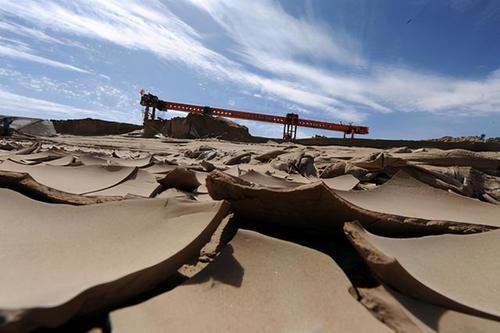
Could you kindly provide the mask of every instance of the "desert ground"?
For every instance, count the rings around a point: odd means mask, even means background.
[[[500,332],[500,150],[463,143],[458,142],[407,146],[375,147],[348,139],[334,144],[302,141],[263,140],[243,142],[214,139],[176,139],[159,135],[146,139],[136,132],[102,136],[57,135],[53,136],[16,135],[0,140],[0,225],[0,332],[52,331],[73,332]]]

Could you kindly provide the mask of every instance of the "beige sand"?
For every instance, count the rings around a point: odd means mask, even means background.
[[[445,235],[406,239],[394,239],[377,236],[369,233],[355,222],[344,227],[347,235],[360,254],[364,257],[370,267],[381,280],[402,293],[428,302],[458,311],[478,315],[500,318],[500,278],[500,265],[498,259],[498,254],[500,250],[500,231],[494,231],[473,235]]]
[[[300,178],[299,181],[293,181],[271,175],[263,174],[252,169],[249,170],[243,173],[238,177],[251,183],[271,188],[295,188],[303,185],[306,183],[312,183],[317,179],[307,179],[299,175],[296,175]],[[336,177],[322,180],[329,188],[334,189],[348,191],[353,189],[360,181],[351,175],[343,175]]]
[[[432,333],[436,332],[445,333],[465,333],[478,332],[491,333],[500,331],[500,321],[496,321],[475,316],[447,309],[442,307],[419,301],[401,294],[388,287],[379,286],[374,288],[359,288],[358,291],[361,295],[361,303],[371,310],[375,316],[385,323],[396,332],[411,333]]]
[[[172,188],[189,192],[195,191],[201,184],[197,177],[196,173],[190,170],[183,168],[176,168],[166,174],[163,178],[159,179],[159,183],[161,184],[162,190]]]
[[[161,185],[156,181],[156,178],[149,173],[145,171],[138,169],[136,173],[127,178],[126,180],[112,187],[103,190],[92,192],[85,194],[88,196],[125,196],[129,195],[145,197],[153,197],[159,190]]]
[[[271,175],[280,178],[285,179],[290,176],[287,172],[280,171],[274,168],[269,164],[241,164],[235,167],[231,167],[228,169],[221,168],[217,168],[217,169],[225,172],[232,175],[238,176],[240,174],[232,171],[236,170],[240,170],[242,175],[243,174],[248,171],[252,170],[265,175]]]
[[[207,187],[211,196],[216,200],[227,200],[231,202],[233,210],[237,217],[250,221],[277,224],[284,226],[297,226],[331,232],[335,232],[342,226],[344,222],[358,220],[365,226],[385,234],[429,234],[439,232],[451,232],[458,233],[482,231],[500,227],[500,221],[479,217],[474,221],[467,223],[444,220],[425,219],[425,212],[418,218],[395,214],[382,210],[378,211],[365,209],[353,204],[346,195],[351,192],[333,191],[323,183],[317,183],[305,185],[290,189],[281,189],[261,187],[255,187],[250,183],[240,178],[228,175],[216,170],[209,174],[207,178]],[[499,210],[497,206],[487,204],[489,209]],[[360,196],[370,192],[360,192],[355,194]],[[473,203],[482,204],[481,202],[468,199]],[[481,224],[480,221],[488,222],[488,226]]]
[[[241,179],[245,180],[254,184],[261,185],[273,188],[294,188],[303,185],[303,183],[294,182],[286,180],[287,179],[280,178],[273,176],[266,175],[253,170],[248,170],[238,177],[242,178]]]
[[[266,163],[279,156],[283,154],[287,153],[287,151],[282,149],[278,149],[280,150],[274,150],[264,153],[261,154],[257,156],[255,156],[255,159],[261,162]]]
[[[479,170],[487,171],[490,170],[497,170],[500,166],[500,159],[492,157],[490,154],[479,152],[475,152],[459,149],[446,150],[430,149],[428,151],[406,154],[398,154],[398,157],[404,159],[415,162],[421,162],[428,164],[439,166],[469,166]]]
[[[349,293],[350,283],[332,259],[316,251],[261,235],[253,232],[240,230],[237,235],[224,249],[218,258],[204,270],[193,278],[174,290],[138,305],[111,313],[112,328],[118,332],[312,332],[391,332],[388,328],[371,316]]]
[[[324,183],[330,188],[335,190],[348,191],[352,190],[358,183],[359,185],[359,180],[355,177],[349,174],[345,175],[326,179],[322,179],[323,184]]]
[[[50,161],[61,157],[64,156],[63,154],[49,151],[45,151],[45,152],[34,153],[30,154],[19,154],[13,155],[8,157],[9,160],[20,163],[27,164],[34,164],[45,161]]]
[[[86,165],[115,165],[127,167],[146,167],[152,164],[154,158],[151,156],[139,159],[129,159],[117,158],[109,156],[105,157],[100,157],[86,154],[78,155],[79,160]]]
[[[498,208],[483,201],[495,202],[500,196],[500,152],[447,151],[435,149],[383,149],[333,146],[307,146],[293,143],[238,143],[213,139],[195,140],[151,139],[116,135],[101,137],[60,136],[40,139],[38,144],[30,140],[2,141],[0,157],[0,185],[42,201],[83,205],[120,200],[115,203],[77,207],[32,203],[21,210],[18,204],[9,204],[13,193],[0,190],[4,211],[18,211],[6,216],[0,236],[0,267],[12,267],[12,273],[0,268],[3,288],[4,304],[0,303],[0,322],[5,317],[11,326],[23,330],[42,325],[54,326],[73,318],[91,314],[130,304],[136,294],[151,297],[151,286],[173,273],[172,257],[180,265],[186,262],[186,252],[179,252],[178,242],[187,241],[198,229],[202,238],[209,235],[204,226],[213,224],[203,214],[218,214],[208,190],[216,199],[230,199],[235,223],[296,240],[329,251],[356,286],[358,293],[375,289],[368,281],[374,281],[368,268],[352,267],[351,259],[363,265],[349,244],[340,244],[344,222],[359,220],[368,231],[379,235],[405,237],[444,233],[471,233],[496,229],[499,225]],[[179,288],[132,308],[114,312],[113,317],[131,314],[114,326],[116,332],[125,324],[128,331],[183,331],[188,330],[237,331],[241,326],[258,332],[264,323],[269,331],[368,331],[386,329],[371,314],[403,332],[424,331],[448,331],[469,332],[494,330],[499,323],[470,315],[493,316],[497,299],[489,303],[486,295],[471,289],[481,283],[493,254],[472,256],[474,245],[467,242],[451,244],[444,235],[442,247],[429,245],[429,254],[420,246],[407,255],[418,280],[406,270],[390,270],[397,266],[385,265],[390,278],[406,276],[393,282],[403,294],[390,302],[398,308],[398,315],[388,312],[383,299],[373,297],[371,304],[365,292],[361,301],[372,313],[365,311],[346,291],[350,285],[334,261],[315,251],[243,231],[226,247],[220,247],[199,257],[195,266],[184,266],[179,272],[199,272],[194,267],[209,266],[198,277]],[[21,302],[50,304],[44,308],[18,310]],[[378,258],[390,258],[399,265],[399,244],[397,249]],[[459,278],[469,286],[463,290],[451,289]],[[332,237],[325,249],[316,237]],[[8,166],[33,175],[1,171]],[[156,196],[163,199],[129,200],[138,196]],[[490,291],[497,287],[488,277],[485,286]],[[380,251],[369,250],[369,260],[376,259]],[[401,169],[431,187],[403,174],[394,175]],[[214,262],[210,261],[220,249],[224,253]],[[82,190],[90,190],[92,196],[82,195]],[[226,242],[233,234],[224,232]],[[239,177],[232,179],[220,171]],[[316,170],[321,179],[310,175]],[[32,282],[38,274],[41,282]],[[74,166],[83,162],[93,165]],[[494,252],[497,245],[488,245]]]
[[[95,165],[89,166],[62,167],[47,165],[24,165],[9,161],[5,161],[0,166],[0,170],[6,171],[21,172],[28,173],[38,182],[52,188],[69,193],[82,194],[93,192],[109,188],[118,184],[127,179],[136,172],[135,168],[115,166],[99,166]]]
[[[23,194],[31,198],[45,202],[52,203],[63,203],[75,205],[84,205],[115,201],[123,200],[123,197],[103,196],[99,196],[95,195],[91,197],[64,192],[48,187],[35,181],[29,174],[12,172],[0,171],[0,187],[13,190]]]
[[[352,164],[358,167],[363,168],[369,170],[383,170],[389,167],[403,167],[407,165],[406,161],[397,157],[394,157],[387,153],[382,152],[380,153],[374,153],[370,155],[361,157],[356,157],[348,161]]]
[[[23,330],[41,326],[57,326],[76,314],[91,313],[124,301],[166,279],[187,261],[197,257],[200,251],[227,212],[228,206],[222,202],[199,204],[192,201],[166,200],[131,200],[114,203],[77,207],[73,206],[46,204],[29,199],[9,190],[0,190],[0,208],[3,214],[0,224],[3,231],[0,235],[0,267],[7,267],[0,275],[0,308],[4,311],[22,311],[6,325]]]
[[[13,157],[14,155],[31,154],[38,150],[40,146],[39,142],[35,142],[24,148],[17,150],[13,151],[9,151],[1,155],[0,156],[0,160],[8,159],[9,157]]]
[[[487,196],[493,198],[496,204],[500,204],[500,177],[493,175],[482,172],[468,166],[450,166],[446,167],[426,165],[413,166],[410,170],[415,177],[433,187],[449,190],[460,195],[484,199],[489,202],[493,202]]]
[[[474,316],[433,305],[420,302],[393,291],[392,294],[401,304],[405,311],[423,332],[456,333],[469,333],[473,332],[490,333],[500,332],[500,322],[492,320]]]
[[[185,192],[180,191],[174,188],[169,188],[171,189],[168,189],[155,196],[157,198],[169,199],[170,198],[184,198],[184,199],[188,198],[192,198],[193,195]]]
[[[107,165],[112,164],[107,159],[91,154],[79,154],[77,157],[80,162],[85,165]]]
[[[71,165],[74,161],[74,156],[72,155],[68,155],[61,157],[47,162],[43,162],[43,164],[45,164],[53,166],[66,166]]]
[[[173,165],[168,163],[155,163],[155,164],[142,168],[142,170],[146,171],[153,174],[165,174],[173,170],[178,167],[177,165]]]
[[[433,188],[417,180],[403,172],[399,172],[387,183],[371,191],[355,192],[336,192],[340,197],[361,208],[382,213],[432,220],[451,221],[500,227],[500,207],[468,198],[448,193],[442,190]]]

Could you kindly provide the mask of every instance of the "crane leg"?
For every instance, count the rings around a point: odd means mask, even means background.
[[[296,139],[297,129],[297,125],[293,124],[286,123],[284,124],[283,133],[283,139],[286,140],[294,140]]]

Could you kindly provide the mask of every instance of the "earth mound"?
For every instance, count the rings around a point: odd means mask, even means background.
[[[89,118],[83,119],[61,120],[51,120],[58,134],[64,134],[88,136],[114,135],[127,133],[136,130],[142,129],[142,126],[133,124],[116,122],[102,120]]]
[[[457,137],[447,136],[443,136],[443,137],[435,139],[430,140],[430,141],[443,142],[483,142],[496,143],[500,143],[500,137],[484,138],[486,137],[478,136],[465,136]]]
[[[149,121],[146,126],[145,133],[146,136],[151,136],[159,132],[169,137],[191,139],[213,137],[226,140],[247,140],[252,138],[247,127],[228,120],[224,118],[207,116],[193,113],[189,113],[186,117],[178,117],[167,120],[161,120]]]

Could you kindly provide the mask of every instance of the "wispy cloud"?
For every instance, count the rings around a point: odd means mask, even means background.
[[[69,2],[44,0],[34,1],[19,1],[3,3],[0,9],[0,13],[19,16],[42,27],[56,31],[74,34],[85,37],[94,38],[123,46],[132,49],[149,51],[164,59],[179,61],[195,67],[207,70],[214,70],[213,65],[223,66],[227,60],[223,56],[204,47],[199,41],[197,32],[177,17],[165,6],[158,1],[151,1],[147,4],[133,0],[124,1],[106,0],[73,1]]]
[[[48,117],[54,117],[58,118],[63,117],[81,117],[98,116],[100,112],[85,109],[77,108],[36,98],[33,98],[17,94],[4,90],[0,90],[0,112],[3,114],[12,114],[30,116],[36,116],[42,112]]]
[[[356,66],[364,65],[365,61],[358,52],[356,43],[346,35],[334,30],[326,25],[311,22],[304,17],[295,17],[287,13],[278,2],[271,0],[241,1],[223,0],[187,0],[196,6],[208,12],[217,23],[221,25],[238,45],[235,51],[249,60],[253,59],[257,50],[260,55],[272,55],[281,58],[291,58],[295,56],[302,56]]]
[[[361,122],[374,112],[430,112],[469,116],[496,112],[500,109],[498,72],[484,78],[460,79],[409,68],[396,68],[388,64],[373,63],[364,57],[362,49],[356,40],[326,24],[290,14],[275,0],[236,1],[230,0],[184,0],[184,4],[204,13],[221,27],[225,33],[230,51],[210,49],[202,34],[198,33],[188,21],[183,21],[169,7],[175,0],[158,1],[118,0],[32,1],[3,1],[0,7],[0,17],[17,17],[35,25],[51,40],[50,32],[104,41],[133,50],[147,52],[167,61],[181,63],[196,71],[236,83],[242,89],[262,97],[280,101],[303,114],[314,113],[314,117]],[[82,69],[37,56],[29,49],[4,46],[0,54],[78,71]],[[20,29],[25,36],[36,36],[33,28]],[[0,29],[11,31],[15,23],[6,23]]]
[[[0,114],[7,115],[14,115],[39,118],[41,113],[48,118],[57,119],[80,118],[90,117],[104,119],[125,121],[129,119],[126,113],[112,110],[108,110],[105,112],[76,107],[22,95],[16,94],[0,88]]]
[[[110,110],[121,110],[130,114],[128,121],[140,121],[140,116],[133,111],[138,110],[136,91],[124,91],[115,86],[110,85],[107,79],[91,76],[87,76],[85,79],[79,78],[75,80],[58,80],[50,77],[27,73],[20,72],[12,69],[0,68],[0,81],[11,91],[15,90],[28,91],[47,96],[63,96],[64,100],[81,105],[87,105],[89,109],[97,110],[101,110],[102,113],[106,113]]]
[[[402,69],[383,64],[371,63],[364,59],[359,48],[350,38],[324,29],[323,25],[290,15],[275,0],[259,0],[242,2],[227,0],[185,0],[206,12],[223,28],[234,43],[233,51],[246,64],[268,73],[273,79],[269,80],[258,77],[252,77],[266,89],[297,103],[308,99],[308,105],[346,120],[362,120],[367,113],[373,111],[385,113],[395,111],[452,113],[458,115],[477,115],[499,111],[499,85],[498,74],[493,73],[486,78],[478,79],[460,79],[408,68]],[[327,58],[345,66],[333,71],[331,66],[327,66]],[[306,58],[318,58],[319,62]]]
[[[404,69],[392,69],[379,69],[365,84],[365,94],[385,98],[395,110],[410,112],[412,111],[446,113],[462,116],[478,116],[490,113],[500,113],[500,71],[498,70],[489,74],[485,79],[461,79],[430,73],[421,73]]]
[[[360,114],[343,110],[332,104],[333,98],[316,93],[310,88],[285,79],[273,79],[244,70],[240,63],[208,48],[204,45],[199,34],[189,25],[181,20],[159,1],[150,1],[147,5],[136,1],[114,1],[108,0],[74,1],[69,4],[55,1],[20,1],[4,3],[0,8],[0,13],[19,16],[46,29],[99,39],[133,49],[148,51],[163,59],[180,62],[196,70],[218,76],[225,80],[230,80],[246,87],[250,87],[266,95],[272,95],[307,108],[318,108],[330,111],[341,119],[350,120],[360,120]],[[325,51],[325,55],[336,52],[332,49]],[[326,38],[326,33],[322,32],[322,39]]]
[[[31,49],[27,47],[11,46],[4,45],[0,45],[0,56],[39,63],[45,65],[51,66],[57,68],[74,71],[82,73],[91,73],[88,71],[75,66],[64,63],[39,56],[35,54],[31,53]]]
[[[28,48],[29,50],[29,46],[27,43],[11,38],[5,37],[0,35],[0,41],[2,41],[2,43],[7,44],[13,45],[19,48],[27,50]]]
[[[56,38],[50,36],[44,32],[40,30],[27,27],[26,26],[10,22],[0,22],[0,30],[13,34],[22,36],[36,39],[36,40],[45,42],[49,43],[64,44],[64,42]]]

